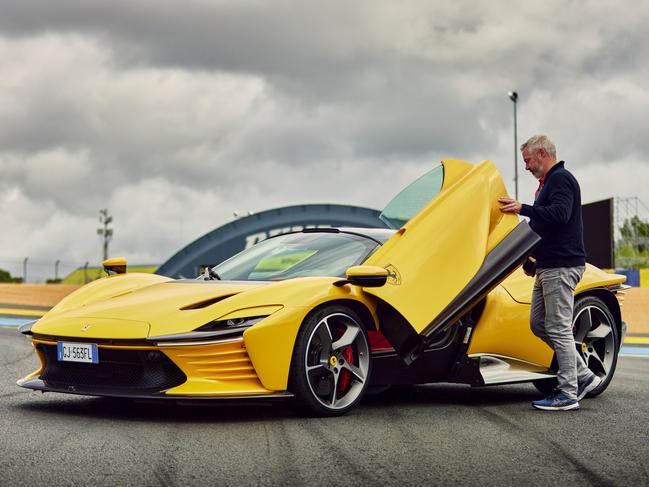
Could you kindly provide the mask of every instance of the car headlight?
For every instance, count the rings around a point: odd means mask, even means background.
[[[189,344],[198,344],[195,340],[208,340],[215,341],[228,340],[240,337],[244,331],[268,316],[269,315],[246,318],[237,318],[222,320],[214,320],[188,333],[184,333],[150,337],[146,340],[154,342],[159,346],[167,346]]]
[[[259,322],[269,315],[264,316],[259,316],[244,318],[238,318],[222,320],[214,320],[194,330],[198,332],[205,331],[232,330],[236,330],[248,328]]]
[[[146,341],[153,342],[159,346],[171,346],[194,345],[213,343],[235,339],[240,339],[245,330],[258,323],[272,314],[282,309],[282,305],[269,305],[237,310],[222,316],[188,332],[178,333],[166,335],[152,336],[148,337]],[[253,316],[245,316],[250,313]]]

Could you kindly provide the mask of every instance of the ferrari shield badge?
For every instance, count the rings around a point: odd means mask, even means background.
[[[401,276],[399,272],[396,268],[396,267],[391,264],[390,264],[384,268],[388,271],[388,275],[387,282],[389,284],[396,285],[400,285],[401,283]]]

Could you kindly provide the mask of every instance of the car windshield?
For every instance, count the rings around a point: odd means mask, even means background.
[[[375,241],[358,235],[343,233],[317,232],[287,234],[265,240],[245,250],[211,269],[223,280],[241,280],[246,281],[279,280],[310,276],[322,276],[343,277],[347,268],[362,263],[379,244]]]
[[[441,164],[416,180],[408,186],[389,202],[379,217],[389,228],[398,229],[404,225],[424,207],[429,202],[440,193],[443,184],[444,176],[444,168]]]

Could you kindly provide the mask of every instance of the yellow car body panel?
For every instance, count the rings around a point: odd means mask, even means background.
[[[109,338],[120,340],[129,340],[144,339],[149,336],[150,326],[148,322],[134,320],[109,318],[102,318],[91,316],[72,316],[67,314],[50,316],[46,315],[32,328],[36,334],[47,336],[47,335],[72,338],[91,339]]]
[[[332,302],[353,301],[365,306],[372,315],[376,325],[375,311],[376,307],[375,300],[364,293],[362,289],[356,286],[346,286],[338,287],[331,285],[338,279],[324,278],[304,278],[284,282],[289,291],[284,308],[244,332],[243,336],[248,353],[262,383],[266,388],[276,390],[286,390],[294,344],[299,329],[306,316],[314,309],[321,305]]]
[[[33,328],[33,333],[72,336],[80,336],[81,320],[91,324],[93,320],[135,321],[148,323],[151,327],[150,331],[130,338],[138,338],[190,331],[237,309],[218,301],[210,306],[191,309],[191,307],[207,300],[235,295],[263,284],[251,284],[228,283],[217,287],[201,282],[174,282],[169,279],[134,290],[124,291],[120,278],[128,280],[129,274],[121,276],[111,277],[96,281],[91,284],[100,288],[98,295],[108,295],[108,298],[98,298],[96,294],[88,294],[88,304],[75,308],[62,310],[57,306],[52,312],[45,315]],[[110,290],[115,284],[119,284],[114,295]],[[67,319],[69,328],[63,325]]]
[[[493,163],[486,161],[474,166],[458,161],[443,161],[445,173],[453,173],[453,178],[447,181],[446,176],[440,194],[399,230],[367,260],[365,264],[395,269],[400,276],[400,284],[394,284],[389,280],[387,285],[379,288],[368,288],[364,291],[389,303],[400,312],[419,334],[466,286],[479,270],[488,252],[520,222],[514,215],[502,215],[496,199],[507,195],[502,179]]]
[[[36,378],[42,374],[44,370],[45,366],[45,358],[42,352],[36,348],[36,342],[32,340],[32,346],[35,351],[40,364],[40,366],[38,369],[24,377],[22,380],[28,380]]]
[[[575,289],[575,294],[579,294],[590,289],[616,285],[625,282],[627,276],[616,274],[608,273],[590,264],[587,264],[584,274]],[[506,289],[513,299],[520,303],[530,304],[531,300],[534,278],[524,274],[522,268],[518,268],[502,282],[502,286]]]
[[[484,354],[511,357],[549,368],[553,355],[552,350],[541,340],[533,334],[529,326],[530,306],[513,301],[502,286],[498,286],[487,296],[484,310],[479,323],[474,332],[467,352],[469,355]]]
[[[96,302],[100,302],[113,297],[130,293],[138,289],[149,286],[155,283],[165,282],[171,280],[170,278],[153,274],[135,273],[130,273],[111,276],[94,281],[85,285],[62,299],[49,313],[53,314],[61,312],[80,308]]]
[[[257,395],[269,394],[273,392],[263,387],[252,365],[242,339],[238,338],[224,343],[208,345],[165,347],[163,352],[176,363],[187,376],[187,382],[166,391],[166,395],[177,396],[224,396]]]

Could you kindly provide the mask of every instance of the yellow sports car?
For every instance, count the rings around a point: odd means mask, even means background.
[[[125,273],[126,261],[117,258],[104,262],[109,277],[90,283],[67,297],[37,322],[21,327],[20,332],[29,335],[42,366],[17,382],[20,386],[43,391],[88,395],[185,400],[268,400],[288,397],[314,415],[341,415],[357,405],[369,387],[451,381],[478,386],[532,381],[542,392],[554,387],[556,365],[550,348],[531,333],[528,322],[532,282],[519,268],[540,239],[525,222],[500,212],[497,198],[508,195],[499,172],[489,160],[476,165],[447,159],[396,196],[380,216],[389,229],[346,228],[310,229],[270,238],[213,267],[194,280],[177,280],[155,275]],[[608,273],[589,265],[576,290],[574,329],[576,346],[590,368],[604,380],[590,395],[600,394],[610,383],[625,329],[616,295],[626,277]]]

